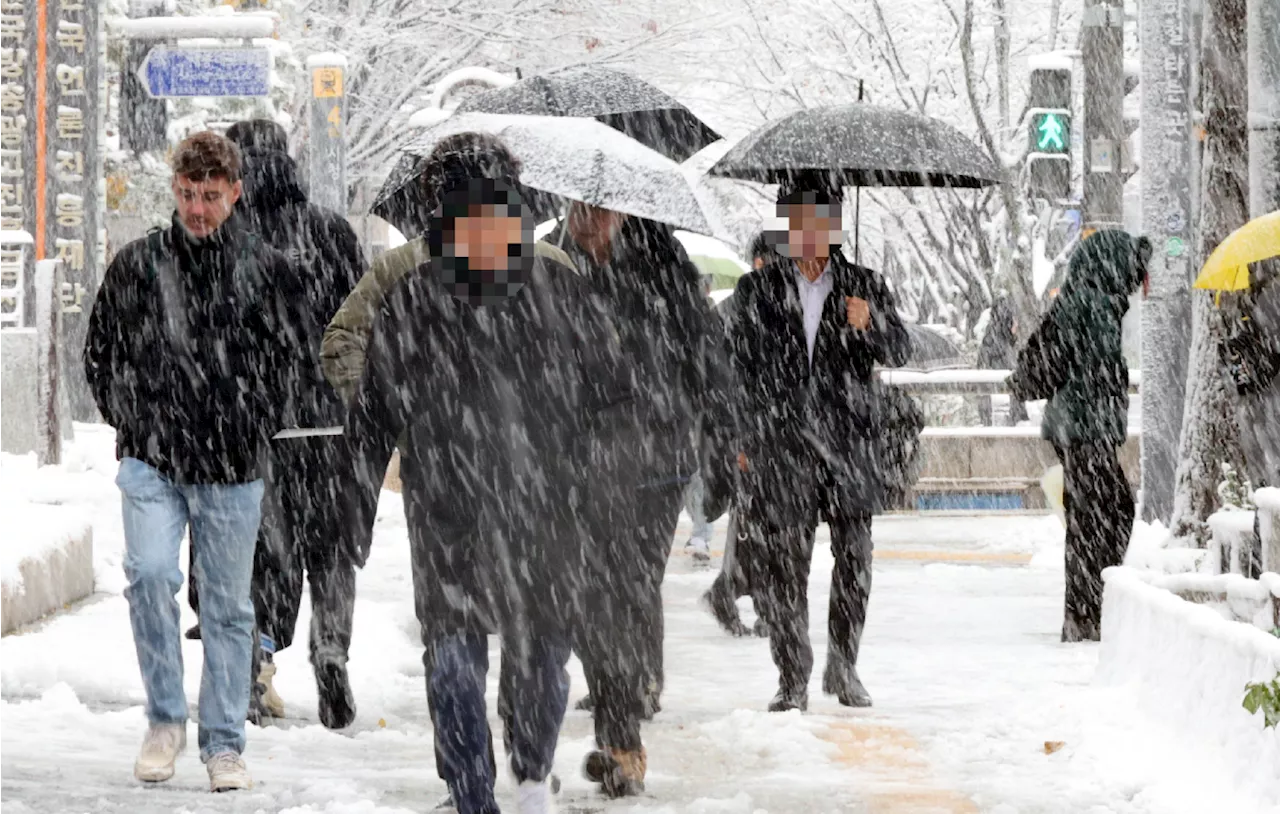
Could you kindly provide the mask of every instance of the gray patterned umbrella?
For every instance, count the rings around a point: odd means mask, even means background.
[[[585,118],[459,113],[428,129],[410,143],[380,191],[370,211],[392,223],[406,235],[420,234],[434,197],[417,182],[436,144],[443,138],[465,132],[485,132],[502,139],[521,162],[520,184],[527,201],[538,214],[558,214],[566,201],[578,201],[706,235],[712,231],[694,191],[677,163],[600,122]]]
[[[1001,181],[999,169],[978,145],[951,126],[929,117],[867,104],[858,103],[800,111],[764,125],[747,136],[710,169],[710,175],[776,184],[803,172],[829,172],[841,185],[882,187],[913,186],[984,187]]]
[[[593,118],[631,137],[674,161],[681,162],[721,137],[678,101],[655,87],[629,74],[603,67],[577,67],[529,77],[502,88],[491,90],[470,98],[458,107],[457,113],[471,112]]]

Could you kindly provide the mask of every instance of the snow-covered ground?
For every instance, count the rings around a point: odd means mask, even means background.
[[[650,767],[647,796],[606,804],[581,780],[578,767],[592,740],[588,714],[571,711],[562,732],[556,770],[564,782],[561,810],[717,814],[866,811],[872,814],[1230,812],[1238,814],[1276,810],[1233,792],[1226,768],[1138,708],[1132,687],[1095,684],[1098,647],[1060,645],[1061,531],[1052,517],[889,517],[878,521],[874,594],[860,667],[877,706],[860,712],[841,708],[814,683],[809,714],[772,715],[763,711],[776,681],[765,642],[725,637],[698,602],[715,573],[696,569],[678,546],[666,581],[668,679],[663,711],[646,730]],[[372,561],[360,576],[351,675],[361,714],[348,732],[330,733],[315,721],[315,692],[302,641],[278,657],[277,686],[297,720],[286,727],[250,728],[246,758],[258,784],[252,792],[214,797],[193,752],[183,758],[173,782],[145,789],[132,780],[131,765],[144,729],[141,686],[122,591],[120,524],[110,434],[81,427],[72,472],[53,485],[95,520],[98,596],[0,645],[0,769],[4,812],[260,812],[380,814],[430,811],[445,789],[435,773],[417,626],[412,614],[406,535],[399,496],[385,496]],[[831,555],[820,543],[811,584],[815,651],[823,654]],[[197,696],[200,643],[186,642],[188,698]],[[580,670],[573,664],[574,699],[585,691]],[[304,636],[310,617],[305,606],[297,630]],[[496,694],[496,668],[490,680],[490,710]],[[184,605],[184,626],[195,621]]]

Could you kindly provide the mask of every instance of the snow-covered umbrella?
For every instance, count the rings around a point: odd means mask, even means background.
[[[519,183],[536,194],[575,201],[663,223],[692,232],[709,235],[711,228],[691,185],[677,163],[619,132],[593,119],[472,113],[458,114],[418,135],[407,147],[370,209],[408,235],[422,230],[421,203],[429,197],[419,181],[433,148],[444,138],[467,132],[487,133],[503,140],[522,165]],[[534,208],[547,215],[545,201],[538,201]]]
[[[803,172],[830,172],[842,185],[884,187],[944,186],[973,188],[997,184],[1001,178],[999,169],[981,148],[950,125],[923,115],[866,104],[858,103],[803,110],[760,126],[731,149],[710,170],[710,175],[776,184]]]
[[[504,87],[479,94],[463,102],[457,109],[458,114],[470,112],[592,118],[620,131],[675,161],[683,161],[721,137],[682,104],[652,85],[627,73],[597,66],[570,68],[526,78]]]

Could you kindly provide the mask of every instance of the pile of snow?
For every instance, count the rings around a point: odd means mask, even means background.
[[[1206,569],[1212,573],[1233,574],[1242,574],[1242,552],[1252,541],[1254,536],[1255,512],[1231,508],[1216,512],[1207,519],[1212,535],[1212,542],[1206,560]]]
[[[86,528],[91,526],[93,495],[101,493],[93,479],[84,477],[84,461],[72,451],[64,465],[53,467],[38,467],[34,453],[25,455],[0,454],[0,516],[4,516],[4,537],[0,545],[0,580],[10,591],[21,587],[20,564],[27,560],[38,560],[83,535]]]
[[[1280,728],[1265,729],[1262,713],[1250,714],[1241,706],[1247,683],[1272,681],[1280,671],[1280,640],[1250,625],[1229,621],[1210,608],[1184,601],[1162,585],[1166,580],[1191,585],[1197,578],[1189,576],[1157,579],[1153,585],[1132,569],[1122,567],[1105,570],[1103,634],[1097,679],[1104,685],[1137,685],[1137,700],[1151,718],[1166,723],[1185,745],[1234,774],[1234,788],[1261,801],[1280,801]]]
[[[1209,552],[1202,549],[1187,548],[1173,545],[1175,541],[1167,528],[1158,521],[1149,523],[1137,521],[1123,564],[1131,568],[1167,574],[1175,574],[1207,570],[1209,566]]]

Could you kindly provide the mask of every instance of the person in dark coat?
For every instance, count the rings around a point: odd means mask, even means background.
[[[587,559],[595,581],[616,586],[614,592],[598,594],[599,603],[588,606],[578,646],[590,692],[579,707],[593,707],[599,750],[587,756],[586,775],[614,797],[642,791],[648,761],[640,736],[640,721],[658,711],[663,680],[662,665],[664,627],[661,587],[686,484],[697,465],[694,437],[695,423],[711,387],[708,376],[720,345],[713,331],[714,320],[709,303],[699,289],[699,274],[668,226],[576,203],[562,226],[545,239],[565,250],[610,311],[637,395],[625,422],[614,436],[598,438],[586,513],[591,537]]]
[[[1271,260],[1252,265],[1249,288],[1230,309],[1225,339],[1219,346],[1223,361],[1237,395],[1236,410],[1246,474],[1254,489],[1280,485],[1280,410],[1280,260]],[[1254,535],[1241,568],[1245,576],[1255,578],[1262,572],[1262,545],[1259,513],[1255,512]]]
[[[976,363],[977,369],[994,370],[1012,370],[1016,362],[1018,346],[1018,325],[1011,298],[1003,295],[992,304],[988,326],[980,345]],[[982,426],[993,426],[992,402],[990,397],[982,397],[978,403],[978,410]],[[1029,418],[1024,403],[1011,399],[1009,421],[1014,425]]]
[[[735,449],[713,449],[709,443],[705,449],[706,499],[705,514],[712,522],[727,511],[730,516],[726,536],[725,550],[720,573],[702,598],[713,616],[725,631],[735,636],[755,635],[767,639],[768,629],[762,617],[758,616],[754,627],[749,629],[742,623],[736,602],[739,597],[751,595],[747,560],[756,552],[750,540],[742,534],[737,514],[738,469]],[[780,259],[767,232],[762,231],[752,240],[746,258],[755,272]],[[736,294],[730,294],[714,308],[727,342],[731,339],[736,308]],[[732,421],[732,416],[713,405],[706,413],[706,421]],[[728,392],[736,393],[737,389],[731,385]],[[731,430],[726,434],[731,438],[735,433]],[[731,407],[731,397],[724,402]],[[727,373],[732,377],[731,365]]]
[[[195,551],[192,577],[205,595],[198,612],[204,625],[204,667],[199,700],[199,746],[213,792],[252,787],[241,754],[245,745],[245,718],[249,706],[254,617],[250,586],[263,490],[258,458],[281,420],[278,397],[288,366],[287,344],[279,338],[298,318],[293,308],[302,290],[285,258],[256,237],[234,210],[241,191],[239,151],[219,135],[203,131],[182,142],[174,151],[172,187],[177,206],[172,225],[125,246],[112,260],[92,307],[84,356],[87,379],[103,418],[116,429],[125,536],[126,597],[147,700],[149,731],[135,766],[135,777],[148,783],[169,780],[186,741],[188,707],[184,692],[177,594],[183,584],[178,555],[185,527],[190,526]]]
[[[882,507],[883,478],[879,457],[881,406],[874,365],[901,366],[909,355],[910,341],[888,288],[873,270],[849,262],[841,252],[840,185],[824,174],[806,172],[781,186],[778,211],[790,227],[782,250],[788,257],[747,276],[739,283],[732,345],[740,395],[740,459],[744,497],[740,520],[760,556],[749,558],[757,604],[769,628],[772,655],[779,672],[779,690],[769,706],[770,711],[806,709],[813,656],[809,642],[807,586],[816,526],[820,518],[829,523],[835,560],[828,623],[829,645],[822,690],[847,706],[869,706],[872,702],[855,669],[871,589],[871,515]]]
[[[422,631],[437,741],[452,798],[460,814],[497,812],[485,710],[486,634],[500,633],[510,673],[505,692],[511,700],[506,723],[522,812],[550,810],[549,775],[568,694],[567,664],[573,627],[584,602],[585,536],[577,524],[585,482],[591,477],[589,438],[611,435],[610,416],[626,407],[631,392],[607,316],[577,273],[534,253],[532,224],[511,176],[451,179],[428,232],[430,260],[399,280],[382,301],[363,372],[345,428],[357,475],[351,506],[352,555],[362,564],[370,551],[374,515],[385,468],[399,440],[405,509],[409,527],[416,609]]]
[[[1144,282],[1151,243],[1118,230],[1102,230],[1088,237],[1072,254],[1064,287],[1021,351],[1009,383],[1013,396],[1024,400],[1048,399],[1041,432],[1052,443],[1065,471],[1064,506],[1066,517],[1066,585],[1062,641],[1099,640],[1103,591],[1102,570],[1122,563],[1134,521],[1134,498],[1117,453],[1126,440],[1129,375],[1122,349],[1122,320],[1132,295]]]
[[[291,645],[302,598],[304,569],[310,586],[311,606],[310,657],[316,677],[320,721],[329,728],[343,728],[354,720],[356,709],[346,671],[355,601],[355,568],[341,550],[337,492],[347,463],[341,439],[331,434],[273,440],[268,457],[263,521],[255,554],[254,599],[260,646],[250,718],[283,717],[286,711],[273,686],[274,654]],[[324,329],[366,270],[366,261],[354,231],[344,216],[311,204],[299,184],[296,165],[287,152],[287,137],[282,127],[271,120],[259,119],[233,123],[226,137],[240,148],[243,162],[243,196],[237,206],[250,230],[289,259],[304,287],[296,308],[300,318],[281,338],[289,340],[292,359],[285,390],[275,394],[285,405],[284,423],[288,427],[315,429],[342,425],[346,410],[337,392],[325,381],[318,358]],[[199,599],[192,588],[193,608]]]

